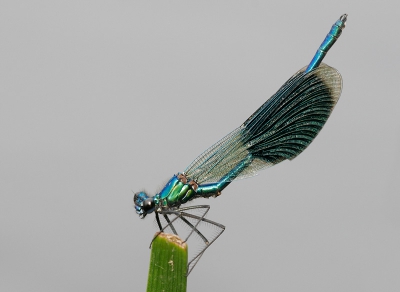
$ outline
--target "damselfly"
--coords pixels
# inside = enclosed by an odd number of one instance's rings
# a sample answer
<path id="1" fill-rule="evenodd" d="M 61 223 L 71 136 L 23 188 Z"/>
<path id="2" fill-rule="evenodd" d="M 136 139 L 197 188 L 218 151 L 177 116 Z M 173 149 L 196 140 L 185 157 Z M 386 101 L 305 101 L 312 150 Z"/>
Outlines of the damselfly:
<path id="1" fill-rule="evenodd" d="M 207 248 L 221 235 L 225 228 L 222 224 L 204 218 L 211 206 L 205 205 L 182 207 L 187 202 L 197 198 L 217 197 L 235 179 L 252 176 L 262 169 L 272 166 L 287 159 L 291 160 L 298 156 L 313 140 L 322 128 L 330 115 L 340 96 L 342 87 L 342 79 L 340 73 L 335 69 L 321 62 L 325 55 L 341 34 L 348 16 L 344 14 L 335 23 L 316 53 L 310 64 L 297 72 L 268 100 L 238 128 L 227 135 L 196 158 L 184 171 L 173 176 L 159 193 L 150 198 L 144 191 L 134 194 L 134 202 L 136 211 L 142 219 L 148 214 L 154 212 L 158 226 L 161 232 L 167 229 L 178 235 L 176 224 L 180 220 L 190 229 L 184 241 L 193 235 L 200 238 L 203 246 L 188 263 L 188 275 Z M 210 237 L 206 235 L 199 229 L 200 223 L 212 224 L 217 232 Z M 160 223 L 165 220 L 165 224 Z"/>

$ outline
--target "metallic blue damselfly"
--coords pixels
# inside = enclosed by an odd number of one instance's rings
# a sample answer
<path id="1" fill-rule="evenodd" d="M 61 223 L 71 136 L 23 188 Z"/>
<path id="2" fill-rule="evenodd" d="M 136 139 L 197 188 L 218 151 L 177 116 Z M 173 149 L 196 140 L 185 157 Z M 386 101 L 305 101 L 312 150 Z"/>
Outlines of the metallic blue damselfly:
<path id="1" fill-rule="evenodd" d="M 180 221 L 190 229 L 184 241 L 193 235 L 197 236 L 203 245 L 190 261 L 188 267 L 188 275 L 205 251 L 224 231 L 225 226 L 205 218 L 211 206 L 205 205 L 182 207 L 187 202 L 197 198 L 217 197 L 235 179 L 252 176 L 262 169 L 272 166 L 287 159 L 292 160 L 305 150 L 314 139 L 327 121 L 340 96 L 342 87 L 342 79 L 340 73 L 335 69 L 321 62 L 328 51 L 339 37 L 345 26 L 347 15 L 343 14 L 333 26 L 308 66 L 295 73 L 284 85 L 238 128 L 233 131 L 209 148 L 194 160 L 184 171 L 173 176 L 159 193 L 150 198 L 144 191 L 134 194 L 134 203 L 137 214 L 143 219 L 148 214 L 154 212 L 158 226 L 161 232 L 168 230 L 178 235 L 176 224 Z M 200 223 L 215 226 L 216 233 L 210 236 L 205 235 L 199 228 Z M 165 220 L 165 225 L 160 222 Z"/>

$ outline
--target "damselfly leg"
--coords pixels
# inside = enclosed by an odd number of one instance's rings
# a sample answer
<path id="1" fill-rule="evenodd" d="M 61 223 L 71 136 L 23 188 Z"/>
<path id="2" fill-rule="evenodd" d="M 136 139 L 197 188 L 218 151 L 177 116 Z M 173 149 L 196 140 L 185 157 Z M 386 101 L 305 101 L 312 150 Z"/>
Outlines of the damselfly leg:
<path id="1" fill-rule="evenodd" d="M 190 273 L 208 247 L 222 234 L 225 229 L 225 226 L 214 221 L 205 218 L 205 217 L 211 207 L 207 205 L 200 205 L 196 206 L 190 206 L 173 210 L 161 210 L 156 213 L 156 220 L 161 232 L 167 231 L 179 235 L 186 242 L 190 240 L 190 246 L 198 246 L 190 249 L 190 259 L 188 265 L 187 276 Z M 160 221 L 165 221 L 164 226 Z M 192 254 L 191 250 L 195 250 Z"/>

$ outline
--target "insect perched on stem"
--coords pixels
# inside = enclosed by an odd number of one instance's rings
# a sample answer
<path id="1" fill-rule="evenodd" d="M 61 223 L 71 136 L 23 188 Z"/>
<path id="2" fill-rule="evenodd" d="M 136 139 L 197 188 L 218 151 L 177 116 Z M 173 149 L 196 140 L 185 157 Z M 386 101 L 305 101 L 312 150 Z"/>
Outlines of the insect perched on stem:
<path id="1" fill-rule="evenodd" d="M 211 206 L 205 205 L 182 207 L 185 203 L 197 198 L 217 197 L 235 179 L 252 176 L 262 169 L 272 166 L 287 159 L 291 160 L 298 156 L 314 139 L 327 121 L 340 96 L 342 87 L 342 79 L 340 73 L 335 69 L 321 62 L 325 55 L 341 34 L 348 16 L 344 14 L 334 24 L 309 65 L 295 73 L 284 85 L 238 128 L 233 131 L 209 148 L 194 160 L 184 171 L 173 176 L 159 193 L 150 198 L 144 191 L 134 194 L 135 210 L 142 219 L 148 214 L 154 212 L 158 226 L 161 232 L 167 229 L 178 235 L 176 226 L 179 220 L 190 228 L 185 241 L 193 235 L 197 236 L 204 245 L 188 263 L 188 275 L 205 251 L 224 231 L 225 226 L 205 218 Z M 200 223 L 208 223 L 215 227 L 216 233 L 210 236 L 204 234 L 199 228 Z M 161 224 L 161 220 L 165 220 L 165 224 Z"/>

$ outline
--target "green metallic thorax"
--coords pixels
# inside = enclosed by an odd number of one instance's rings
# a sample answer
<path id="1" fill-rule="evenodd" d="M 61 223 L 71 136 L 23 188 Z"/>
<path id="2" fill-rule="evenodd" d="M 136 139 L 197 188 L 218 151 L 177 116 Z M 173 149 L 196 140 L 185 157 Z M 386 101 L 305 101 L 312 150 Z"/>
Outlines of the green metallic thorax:
<path id="1" fill-rule="evenodd" d="M 185 203 L 190 200 L 194 198 L 196 194 L 192 187 L 189 183 L 185 183 L 179 179 L 177 175 L 174 175 L 158 195 L 157 194 L 158 198 L 162 200 L 163 204 L 171 207 L 178 206 Z"/>

